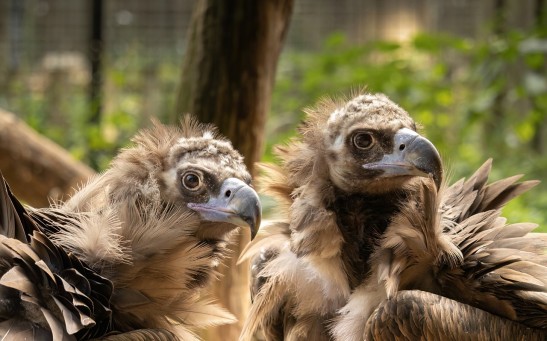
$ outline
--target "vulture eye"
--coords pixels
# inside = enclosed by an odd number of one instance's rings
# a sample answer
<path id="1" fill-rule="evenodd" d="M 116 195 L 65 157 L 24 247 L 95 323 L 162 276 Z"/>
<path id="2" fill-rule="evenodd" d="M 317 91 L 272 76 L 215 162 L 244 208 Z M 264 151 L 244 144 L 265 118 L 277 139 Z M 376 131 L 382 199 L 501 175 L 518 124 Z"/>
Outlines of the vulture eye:
<path id="1" fill-rule="evenodd" d="M 367 132 L 362 132 L 355 134 L 353 138 L 353 143 L 356 148 L 364 150 L 369 149 L 373 144 L 373 139 L 372 134 L 371 134 Z"/>
<path id="2" fill-rule="evenodd" d="M 193 172 L 187 172 L 183 175 L 182 179 L 182 183 L 185 188 L 189 190 L 194 191 L 200 188 L 201 186 L 201 179 L 199 175 Z"/>

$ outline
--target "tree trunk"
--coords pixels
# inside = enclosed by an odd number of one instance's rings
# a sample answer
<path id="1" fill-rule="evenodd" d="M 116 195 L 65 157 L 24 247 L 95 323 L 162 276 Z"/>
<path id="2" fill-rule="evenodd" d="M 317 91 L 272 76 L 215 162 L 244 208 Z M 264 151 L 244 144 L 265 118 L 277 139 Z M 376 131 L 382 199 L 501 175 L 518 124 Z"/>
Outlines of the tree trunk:
<path id="1" fill-rule="evenodd" d="M 90 24 L 91 32 L 89 42 L 88 60 L 90 65 L 91 77 L 89 88 L 89 111 L 88 123 L 92 126 L 99 126 L 101 119 L 103 103 L 103 99 L 101 93 L 103 82 L 102 62 L 104 53 L 104 32 L 103 28 L 104 16 L 104 5 L 103 0 L 92 0 L 90 3 L 91 9 Z M 90 165 L 95 168 L 98 168 L 98 154 L 96 150 L 88 149 L 89 159 Z"/>
<path id="2" fill-rule="evenodd" d="M 51 141 L 41 136 L 12 114 L 0 109 L 0 169 L 16 196 L 32 206 L 39 207 L 49 206 L 49 200 L 58 200 L 72 192 L 77 185 L 94 174 L 93 170 L 85 165 L 73 159 L 68 152 Z"/>
<path id="3" fill-rule="evenodd" d="M 271 0 L 267 1 L 243 0 L 236 2 L 213 0 L 201 0 L 196 4 L 189 33 L 188 48 L 184 63 L 178 98 L 176 115 L 187 113 L 195 114 L 201 121 L 214 123 L 218 126 L 222 134 L 228 137 L 245 158 L 246 164 L 252 172 L 254 163 L 259 160 L 262 152 L 264 127 L 274 81 L 277 62 L 287 31 L 294 0 Z M 233 248 L 232 256 L 220 269 L 223 275 L 222 280 L 215 285 L 214 292 L 224 306 L 237 316 L 239 320 L 237 324 L 211 329 L 205 337 L 211 340 L 237 340 L 249 305 L 248 264 L 235 265 L 240 252 L 249 240 L 249 235 L 240 235 Z"/>
<path id="4" fill-rule="evenodd" d="M 500 140 L 500 136 L 505 136 L 506 124 L 505 120 L 506 110 L 506 104 L 508 89 L 508 84 L 510 77 L 506 70 L 501 70 L 495 66 L 498 61 L 496 59 L 500 57 L 495 53 L 491 51 L 492 55 L 488 57 L 493 59 L 493 69 L 487 71 L 496 75 L 490 77 L 485 87 L 499 87 L 493 100 L 490 114 L 485 120 L 483 128 L 484 130 L 484 148 L 487 149 L 491 146 L 495 145 L 503 150 L 506 150 L 506 142 Z M 508 5 L 507 0 L 495 0 L 492 27 L 492 33 L 496 39 L 503 39 L 507 31 L 507 25 Z M 490 60 L 485 61 L 490 65 Z M 495 131 L 498 134 L 491 134 Z"/>
<path id="5" fill-rule="evenodd" d="M 539 119 L 534 124 L 534 135 L 532 141 L 532 148 L 541 155 L 545 154 L 547 151 L 547 125 L 544 119 Z M 534 9 L 535 19 L 535 31 L 538 36 L 544 39 L 547 37 L 547 30 L 545 26 L 547 19 L 547 9 L 545 0 L 536 0 Z M 547 53 L 543 53 L 543 58 L 544 62 L 537 66 L 532 68 L 531 69 L 539 76 L 547 74 L 547 57 Z M 531 96 L 531 103 L 533 110 L 539 113 L 545 112 L 545 105 L 541 106 L 540 96 Z"/>

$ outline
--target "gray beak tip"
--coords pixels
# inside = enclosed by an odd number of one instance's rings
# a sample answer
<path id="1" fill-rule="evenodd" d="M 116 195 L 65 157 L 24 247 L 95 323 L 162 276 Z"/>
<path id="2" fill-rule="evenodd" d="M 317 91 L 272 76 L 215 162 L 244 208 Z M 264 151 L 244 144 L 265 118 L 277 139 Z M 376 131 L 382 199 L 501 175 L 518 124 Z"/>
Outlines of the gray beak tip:
<path id="1" fill-rule="evenodd" d="M 261 207 L 259 207 L 258 210 L 257 220 L 256 218 L 254 224 L 250 226 L 251 228 L 251 240 L 253 240 L 256 236 L 260 228 L 261 222 Z"/>

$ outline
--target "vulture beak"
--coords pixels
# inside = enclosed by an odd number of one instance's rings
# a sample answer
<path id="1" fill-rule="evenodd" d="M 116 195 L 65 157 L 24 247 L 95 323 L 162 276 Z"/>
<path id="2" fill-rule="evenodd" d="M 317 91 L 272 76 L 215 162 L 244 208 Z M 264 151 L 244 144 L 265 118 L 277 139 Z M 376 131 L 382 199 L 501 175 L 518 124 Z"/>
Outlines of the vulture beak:
<path id="1" fill-rule="evenodd" d="M 394 137 L 394 145 L 392 153 L 386 155 L 379 161 L 363 165 L 363 168 L 371 170 L 380 170 L 384 172 L 379 177 L 415 176 L 426 177 L 432 177 L 438 189 L 442 179 L 442 165 L 440 156 L 437 150 L 431 142 L 414 131 L 406 128 L 398 130 Z"/>
<path id="2" fill-rule="evenodd" d="M 248 226 L 251 230 L 251 240 L 255 237 L 261 222 L 261 206 L 259 198 L 256 192 L 248 185 L 239 179 L 233 178 L 227 178 L 222 185 L 219 194 L 215 197 L 211 197 L 207 203 L 187 203 L 189 208 L 199 213 L 203 219 L 216 222 L 225 222 L 240 226 Z"/>

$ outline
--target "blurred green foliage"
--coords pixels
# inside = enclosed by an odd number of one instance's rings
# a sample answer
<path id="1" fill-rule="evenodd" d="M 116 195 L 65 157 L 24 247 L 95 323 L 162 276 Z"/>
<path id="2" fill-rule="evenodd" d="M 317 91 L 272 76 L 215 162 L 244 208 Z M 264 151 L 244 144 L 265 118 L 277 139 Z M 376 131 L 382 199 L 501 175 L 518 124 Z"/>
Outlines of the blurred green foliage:
<path id="1" fill-rule="evenodd" d="M 490 37 L 484 40 L 473 40 L 444 35 L 420 34 L 407 43 L 377 41 L 360 45 L 350 44 L 342 34 L 336 34 L 327 39 L 321 51 L 313 54 L 294 50 L 285 52 L 280 61 L 277 83 L 272 102 L 272 112 L 267 131 L 268 141 L 265 160 L 272 161 L 271 146 L 285 140 L 294 134 L 294 127 L 304 118 L 300 108 L 312 105 L 322 96 L 347 96 L 364 85 L 369 92 L 383 92 L 409 112 L 422 127 L 424 133 L 438 147 L 449 170 L 451 182 L 465 176 L 469 176 L 488 158 L 494 158 L 493 179 L 526 173 L 525 179 L 547 180 L 547 141 L 547 41 L 541 33 L 526 34 L 515 31 L 501 37 Z M 521 220 L 539 222 L 547 232 L 547 193 L 544 183 L 530 193 L 510 204 L 504 212 L 511 222 Z"/>
<path id="2" fill-rule="evenodd" d="M 157 57 L 146 53 L 144 47 L 136 45 L 119 55 L 108 55 L 103 62 L 103 84 L 101 100 L 102 112 L 100 122 L 94 123 L 90 118 L 92 114 L 91 107 L 97 103 L 89 103 L 88 75 L 84 64 L 81 69 L 75 69 L 69 65 L 65 68 L 61 67 L 52 70 L 39 65 L 19 69 L 0 85 L 0 106 L 15 113 L 34 129 L 66 148 L 74 157 L 100 171 L 104 170 L 118 150 L 128 144 L 130 139 L 139 128 L 149 125 L 152 117 L 166 122 L 175 103 L 176 89 L 180 75 L 180 59 L 173 57 L 162 57 L 159 64 Z M 81 74 L 80 79 L 73 74 Z"/>

